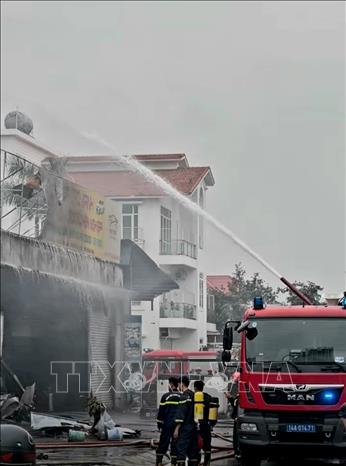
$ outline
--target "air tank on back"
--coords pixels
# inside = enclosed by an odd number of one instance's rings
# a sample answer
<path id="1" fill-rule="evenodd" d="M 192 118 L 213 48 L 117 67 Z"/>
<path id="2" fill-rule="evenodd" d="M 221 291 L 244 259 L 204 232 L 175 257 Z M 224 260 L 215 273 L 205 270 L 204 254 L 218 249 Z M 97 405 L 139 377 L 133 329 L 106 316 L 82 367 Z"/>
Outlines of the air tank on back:
<path id="1" fill-rule="evenodd" d="M 30 117 L 23 113 L 17 110 L 8 113 L 5 118 L 4 123 L 6 129 L 16 129 L 28 135 L 32 134 L 33 128 L 33 122 Z"/>

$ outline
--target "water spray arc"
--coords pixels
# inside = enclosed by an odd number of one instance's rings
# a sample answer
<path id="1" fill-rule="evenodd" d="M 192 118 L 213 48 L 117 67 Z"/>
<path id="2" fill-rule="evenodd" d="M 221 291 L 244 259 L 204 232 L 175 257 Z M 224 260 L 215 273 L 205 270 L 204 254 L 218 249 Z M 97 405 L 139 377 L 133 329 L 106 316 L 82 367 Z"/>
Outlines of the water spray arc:
<path id="1" fill-rule="evenodd" d="M 281 274 L 258 254 L 229 229 L 210 214 L 190 199 L 178 191 L 170 184 L 146 166 L 138 161 L 132 156 L 127 155 L 121 156 L 116 156 L 112 155 L 111 157 L 117 165 L 127 166 L 144 177 L 149 182 L 159 187 L 162 191 L 171 196 L 190 211 L 202 217 L 207 221 L 214 225 L 217 229 L 230 239 L 244 251 L 258 262 L 281 281 L 307 305 L 312 305 L 310 299 L 301 292 Z M 116 151 L 108 142 L 101 138 L 89 134 L 83 133 L 84 136 L 100 143 L 106 147 L 114 154 Z"/>

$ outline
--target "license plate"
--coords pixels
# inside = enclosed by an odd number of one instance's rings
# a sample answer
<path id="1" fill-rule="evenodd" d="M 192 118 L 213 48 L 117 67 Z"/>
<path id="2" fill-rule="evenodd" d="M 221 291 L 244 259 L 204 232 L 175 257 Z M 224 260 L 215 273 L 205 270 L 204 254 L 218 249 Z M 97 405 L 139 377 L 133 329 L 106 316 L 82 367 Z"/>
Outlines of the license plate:
<path id="1" fill-rule="evenodd" d="M 316 425 L 312 424 L 301 424 L 295 423 L 293 424 L 287 424 L 286 426 L 286 430 L 287 432 L 298 433 L 315 433 L 316 431 Z"/>

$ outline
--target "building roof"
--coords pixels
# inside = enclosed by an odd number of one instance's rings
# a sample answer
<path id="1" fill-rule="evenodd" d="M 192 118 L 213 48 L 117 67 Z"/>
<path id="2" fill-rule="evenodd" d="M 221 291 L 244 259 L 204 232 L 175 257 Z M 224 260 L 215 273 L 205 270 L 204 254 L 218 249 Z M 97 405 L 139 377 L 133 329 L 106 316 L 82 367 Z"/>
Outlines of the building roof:
<path id="1" fill-rule="evenodd" d="M 135 154 L 131 156 L 133 158 L 139 161 L 144 161 L 148 162 L 157 161 L 175 161 L 179 162 L 184 160 L 186 162 L 186 166 L 189 167 L 186 155 L 183 153 L 173 153 L 171 154 Z M 75 162 L 94 162 L 96 161 L 105 162 L 109 161 L 110 162 L 115 160 L 112 156 L 96 155 L 86 155 L 84 156 L 70 156 L 68 160 Z"/>
<path id="2" fill-rule="evenodd" d="M 207 286 L 209 290 L 220 291 L 224 293 L 224 294 L 228 294 L 229 292 L 229 284 L 232 280 L 232 277 L 228 275 L 208 275 L 207 278 Z"/>
<path id="3" fill-rule="evenodd" d="M 166 195 L 161 189 L 137 173 L 129 171 L 96 171 L 92 172 L 75 172 L 71 173 L 74 182 L 99 192 L 106 196 L 119 197 L 156 197 Z M 189 167 L 186 168 L 154 170 L 154 172 L 174 187 L 181 193 L 189 195 L 193 193 L 201 181 L 205 179 L 207 186 L 213 186 L 214 180 L 209 167 Z"/>

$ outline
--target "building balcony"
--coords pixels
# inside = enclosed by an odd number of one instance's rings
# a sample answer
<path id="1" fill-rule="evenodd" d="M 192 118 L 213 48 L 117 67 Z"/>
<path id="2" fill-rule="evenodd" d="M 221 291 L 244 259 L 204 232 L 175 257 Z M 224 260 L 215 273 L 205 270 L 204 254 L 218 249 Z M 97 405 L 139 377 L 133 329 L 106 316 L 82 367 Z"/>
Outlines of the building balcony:
<path id="1" fill-rule="evenodd" d="M 186 266 L 190 268 L 195 269 L 197 265 L 197 246 L 194 244 L 185 240 L 174 240 L 170 242 L 160 241 L 160 256 L 159 260 L 160 264 L 165 265 L 179 265 Z"/>
<path id="2" fill-rule="evenodd" d="M 183 240 L 175 240 L 168 242 L 164 241 L 160 241 L 160 255 L 170 255 L 185 256 L 189 257 L 193 259 L 197 259 L 197 246 L 189 241 Z"/>
<path id="3" fill-rule="evenodd" d="M 160 304 L 160 327 L 175 328 L 186 328 L 195 329 L 197 325 L 197 308 L 195 304 L 195 296 L 194 294 L 184 290 L 174 290 L 163 295 L 162 301 Z"/>
<path id="4" fill-rule="evenodd" d="M 197 316 L 196 311 L 196 306 L 191 304 L 183 303 L 174 303 L 166 308 L 162 302 L 160 308 L 160 318 L 168 318 L 183 319 L 187 319 L 196 320 Z"/>

